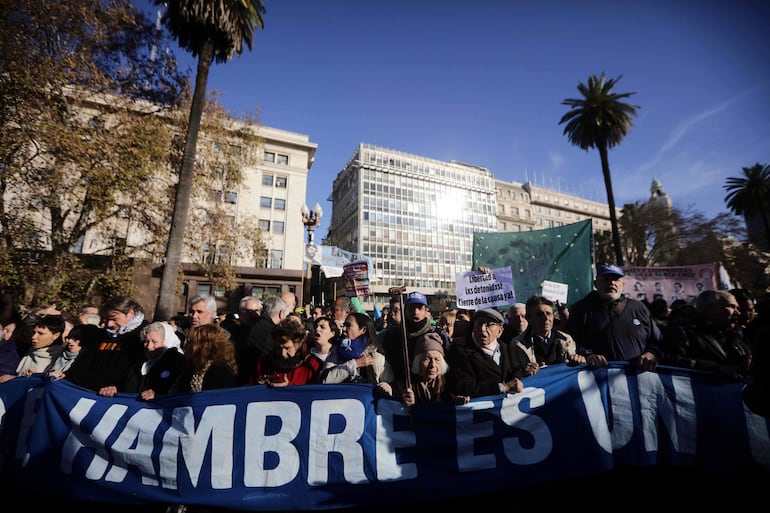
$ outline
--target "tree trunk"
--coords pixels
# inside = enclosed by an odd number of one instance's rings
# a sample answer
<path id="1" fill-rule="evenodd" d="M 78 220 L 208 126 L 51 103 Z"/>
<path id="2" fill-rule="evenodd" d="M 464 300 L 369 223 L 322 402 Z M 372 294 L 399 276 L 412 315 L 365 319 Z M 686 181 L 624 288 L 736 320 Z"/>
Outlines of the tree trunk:
<path id="1" fill-rule="evenodd" d="M 213 58 L 213 42 L 207 41 L 203 46 L 198 61 L 195 87 L 186 134 L 184 150 L 175 199 L 173 215 L 166 251 L 166 256 L 154 316 L 154 320 L 166 320 L 176 313 L 174 309 L 177 291 L 177 278 L 179 271 L 188 215 L 190 208 L 194 169 L 199 131 L 206 98 L 206 89 L 209 71 Z"/>
<path id="2" fill-rule="evenodd" d="M 604 178 L 610 214 L 612 237 L 616 260 L 616 264 L 622 267 L 624 264 L 624 259 L 621 244 L 613 190 L 610 170 L 608 160 L 608 155 L 607 144 L 604 142 L 598 142 L 597 146 L 600 155 L 603 175 Z"/>

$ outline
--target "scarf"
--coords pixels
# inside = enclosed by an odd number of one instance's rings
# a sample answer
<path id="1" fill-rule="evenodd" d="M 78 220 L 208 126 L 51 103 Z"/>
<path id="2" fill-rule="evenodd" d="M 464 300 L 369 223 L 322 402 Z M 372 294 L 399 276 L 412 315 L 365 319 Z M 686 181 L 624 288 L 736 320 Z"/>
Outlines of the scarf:
<path id="1" fill-rule="evenodd" d="M 72 352 L 68 350 L 64 350 L 61 354 L 54 362 L 50 369 L 51 370 L 60 370 L 65 373 L 72 365 L 80 352 Z"/>
<path id="2" fill-rule="evenodd" d="M 190 392 L 201 392 L 203 389 L 203 382 L 205 375 L 212 363 L 210 359 L 201 370 L 193 375 L 190 382 Z"/>
<path id="3" fill-rule="evenodd" d="M 125 333 L 131 332 L 138 328 L 142 324 L 144 320 L 144 314 L 141 312 L 136 312 L 134 316 L 128 320 L 126 324 L 117 330 L 111 329 L 106 329 L 107 333 L 110 338 L 115 338 Z"/>
<path id="4" fill-rule="evenodd" d="M 429 381 L 418 381 L 414 387 L 415 398 L 416 402 L 431 402 L 440 401 L 442 398 L 442 394 L 445 387 L 444 377 L 440 375 L 434 379 Z"/>
<path id="5" fill-rule="evenodd" d="M 33 373 L 38 373 L 47 372 L 52 366 L 55 360 L 61 355 L 64 350 L 63 346 L 59 344 L 55 344 L 32 350 L 25 356 L 21 360 L 16 370 L 18 376 L 26 371 L 31 369 Z"/>
<path id="6" fill-rule="evenodd" d="M 407 328 L 412 331 L 408 331 L 407 335 L 409 339 L 416 338 L 430 331 L 431 326 L 430 319 L 426 318 L 416 323 L 407 322 Z"/>
<path id="7" fill-rule="evenodd" d="M 283 358 L 279 355 L 274 355 L 272 363 L 275 370 L 282 373 L 287 373 L 297 368 L 302 364 L 304 360 L 304 356 L 298 353 L 293 356 L 288 358 Z"/>

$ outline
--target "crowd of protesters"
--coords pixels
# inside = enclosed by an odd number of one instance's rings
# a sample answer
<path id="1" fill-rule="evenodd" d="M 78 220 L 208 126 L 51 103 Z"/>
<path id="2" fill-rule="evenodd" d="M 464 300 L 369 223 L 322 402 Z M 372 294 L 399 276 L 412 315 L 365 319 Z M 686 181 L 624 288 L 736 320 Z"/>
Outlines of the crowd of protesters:
<path id="1" fill-rule="evenodd" d="M 339 297 L 331 305 L 317 305 L 301 315 L 294 293 L 264 299 L 250 296 L 241 298 L 237 312 L 219 312 L 213 296 L 192 296 L 186 315 L 150 324 L 140 303 L 129 297 L 112 297 L 100 305 L 85 304 L 75 316 L 49 307 L 21 319 L 16 310 L 6 308 L 0 349 L 0 382 L 43 372 L 55 379 L 65 379 L 105 396 L 133 392 L 148 401 L 160 394 L 236 386 L 288 386 L 312 383 L 372 383 L 378 395 L 400 400 L 410 407 L 420 401 L 450 400 L 462 405 L 473 397 L 522 391 L 524 379 L 544 366 L 558 364 L 602 367 L 613 361 L 628 361 L 643 371 L 655 371 L 659 364 L 716 373 L 729 380 L 748 380 L 747 405 L 767 416 L 767 340 L 770 328 L 767 293 L 757 301 L 746 289 L 702 291 L 692 304 L 646 303 L 623 294 L 623 269 L 610 264 L 598 267 L 593 291 L 568 307 L 538 295 L 503 308 L 431 310 L 425 294 L 400 290 L 377 318 L 365 312 L 358 298 Z"/>
<path id="2" fill-rule="evenodd" d="M 271 298 L 242 297 L 237 312 L 218 311 L 213 296 L 192 296 L 186 314 L 150 323 L 141 304 L 131 297 L 110 297 L 100 305 L 84 304 L 74 316 L 51 307 L 23 316 L 11 305 L 0 304 L 0 383 L 35 374 L 64 379 L 105 397 L 134 393 L 139 400 L 151 401 L 160 395 L 249 386 L 285 387 L 309 384 L 370 383 L 376 396 L 400 401 L 411 411 L 421 403 L 448 401 L 462 406 L 475 397 L 522 393 L 527 378 L 552 365 L 603 367 L 614 361 L 628 362 L 642 372 L 656 372 L 660 365 L 710 372 L 727 382 L 745 381 L 742 394 L 746 406 L 756 414 L 770 418 L 770 291 L 756 299 L 746 289 L 704 290 L 691 302 L 639 301 L 624 293 L 623 269 L 613 265 L 598 266 L 592 292 L 567 306 L 537 294 L 506 307 L 467 310 L 449 307 L 433 311 L 425 294 L 399 290 L 376 318 L 364 310 L 358 298 L 339 297 L 332 304 L 300 309 L 293 293 Z M 151 505 L 152 511 L 209 512 L 199 506 Z M 101 507 L 86 502 L 78 507 L 80 511 Z"/>

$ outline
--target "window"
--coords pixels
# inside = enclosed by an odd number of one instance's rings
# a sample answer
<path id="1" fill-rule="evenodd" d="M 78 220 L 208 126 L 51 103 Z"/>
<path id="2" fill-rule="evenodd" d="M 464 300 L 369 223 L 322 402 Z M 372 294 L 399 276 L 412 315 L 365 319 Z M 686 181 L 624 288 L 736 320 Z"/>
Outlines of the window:
<path id="1" fill-rule="evenodd" d="M 289 161 L 289 159 L 288 155 L 284 155 L 278 154 L 276 163 L 279 164 L 284 165 L 288 165 Z"/>
<path id="2" fill-rule="evenodd" d="M 272 188 L 273 182 L 273 175 L 263 175 L 262 180 L 262 185 L 265 186 L 271 186 Z"/>
<path id="3" fill-rule="evenodd" d="M 261 298 L 265 298 L 275 296 L 280 296 L 281 292 L 279 287 L 274 287 L 258 286 L 251 286 L 251 295 L 255 297 Z"/>
<path id="4" fill-rule="evenodd" d="M 275 162 L 275 153 L 273 152 L 264 152 L 263 159 L 264 161 L 269 162 Z"/>
<path id="5" fill-rule="evenodd" d="M 236 204 L 237 203 L 238 193 L 233 191 L 228 191 L 225 195 L 225 201 L 228 203 L 232 204 Z"/>
<path id="6" fill-rule="evenodd" d="M 260 206 L 266 208 L 271 208 L 272 204 L 272 198 L 264 196 L 260 198 Z"/>
<path id="7" fill-rule="evenodd" d="M 260 219 L 258 223 L 259 229 L 264 232 L 269 232 L 270 230 L 270 220 Z"/>
<path id="8" fill-rule="evenodd" d="M 275 184 L 276 188 L 286 188 L 287 186 L 287 177 L 276 177 Z"/>
<path id="9" fill-rule="evenodd" d="M 270 256 L 269 268 L 282 268 L 282 264 L 283 250 L 272 250 Z"/>
<path id="10" fill-rule="evenodd" d="M 274 201 L 274 208 L 277 210 L 285 210 L 286 206 L 286 200 L 284 199 L 280 199 L 276 198 Z"/>
<path id="11" fill-rule="evenodd" d="M 212 290 L 211 284 L 198 284 L 198 289 L 197 293 L 200 295 L 211 295 L 211 288 Z"/>
<path id="12" fill-rule="evenodd" d="M 515 217 L 518 217 L 519 215 L 519 208 L 514 206 L 511 206 L 511 215 Z"/>
<path id="13" fill-rule="evenodd" d="M 273 224 L 273 232 L 276 233 L 284 233 L 284 225 L 285 223 L 281 221 L 274 221 Z"/>

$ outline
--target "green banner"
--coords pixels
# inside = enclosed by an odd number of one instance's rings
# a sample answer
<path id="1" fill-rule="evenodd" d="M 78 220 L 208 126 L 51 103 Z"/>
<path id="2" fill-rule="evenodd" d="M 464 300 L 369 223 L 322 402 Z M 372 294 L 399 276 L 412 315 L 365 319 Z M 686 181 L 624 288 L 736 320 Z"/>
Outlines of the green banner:
<path id="1" fill-rule="evenodd" d="M 545 280 L 567 284 L 569 288 L 567 304 L 572 304 L 593 290 L 592 253 L 592 219 L 587 220 L 551 229 L 523 232 L 491 233 L 474 233 L 473 256 L 473 268 L 486 267 L 493 269 L 507 266 L 511 266 L 517 302 L 525 302 L 532 295 L 542 293 L 541 283 Z"/>

